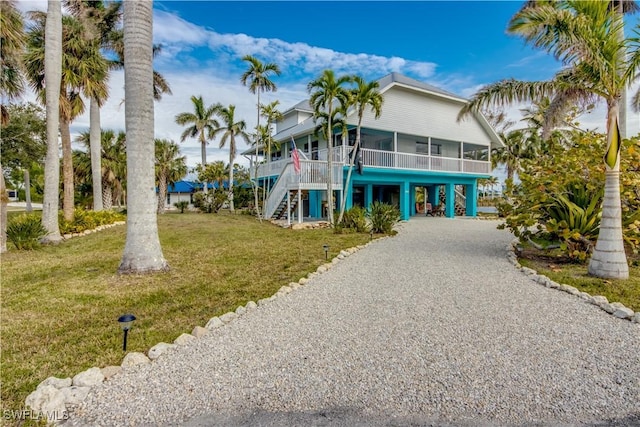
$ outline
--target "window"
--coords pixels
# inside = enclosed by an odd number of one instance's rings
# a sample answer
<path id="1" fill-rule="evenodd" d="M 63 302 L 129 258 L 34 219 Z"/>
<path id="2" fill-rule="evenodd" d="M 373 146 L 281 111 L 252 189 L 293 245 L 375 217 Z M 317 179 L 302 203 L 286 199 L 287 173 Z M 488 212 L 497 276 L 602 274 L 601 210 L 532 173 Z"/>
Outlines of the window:
<path id="1" fill-rule="evenodd" d="M 429 154 L 428 147 L 428 142 L 416 141 L 416 153 L 419 154 L 425 154 L 425 155 Z"/>
<path id="2" fill-rule="evenodd" d="M 431 147 L 431 155 L 441 156 L 442 154 L 442 145 L 440 144 L 433 144 L 432 142 Z"/>

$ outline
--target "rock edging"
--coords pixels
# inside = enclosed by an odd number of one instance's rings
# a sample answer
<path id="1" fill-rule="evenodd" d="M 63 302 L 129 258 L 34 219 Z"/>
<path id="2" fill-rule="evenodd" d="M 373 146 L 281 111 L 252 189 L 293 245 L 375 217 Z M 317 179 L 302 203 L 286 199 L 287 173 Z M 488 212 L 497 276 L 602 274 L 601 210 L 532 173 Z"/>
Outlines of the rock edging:
<path id="1" fill-rule="evenodd" d="M 109 366 L 102 368 L 93 367 L 70 378 L 49 377 L 41 383 L 37 387 L 25 400 L 25 404 L 29 407 L 44 420 L 51 424 L 61 423 L 69 418 L 69 413 L 86 398 L 92 387 L 98 385 L 124 370 L 137 366 L 151 363 L 166 353 L 187 345 L 220 327 L 232 322 L 253 311 L 304 286 L 312 284 L 313 278 L 328 271 L 331 267 L 337 263 L 378 240 L 386 239 L 392 236 L 385 236 L 361 245 L 343 250 L 329 262 L 319 266 L 315 271 L 298 280 L 282 287 L 271 297 L 261 299 L 257 302 L 249 301 L 245 306 L 238 306 L 236 310 L 211 318 L 204 327 L 195 326 L 191 334 L 183 333 L 171 343 L 159 343 L 150 348 L 147 353 L 131 352 L 126 354 L 120 366 Z"/>
<path id="2" fill-rule="evenodd" d="M 521 271 L 533 281 L 546 287 L 560 290 L 578 297 L 586 302 L 598 307 L 617 318 L 630 321 L 640 325 L 640 312 L 634 313 L 634 311 L 619 302 L 609 302 L 607 298 L 603 296 L 593 296 L 574 287 L 566 284 L 560 284 L 530 268 L 524 267 L 518 262 L 518 258 L 516 254 L 516 249 L 520 239 L 515 238 L 507 247 L 507 258 L 511 264 Z"/>
<path id="3" fill-rule="evenodd" d="M 93 229 L 88 229 L 78 233 L 67 233 L 62 236 L 64 240 L 68 240 L 75 237 L 79 237 L 90 234 L 120 225 L 126 224 L 126 221 L 116 221 L 116 222 L 109 224 L 100 225 Z"/>

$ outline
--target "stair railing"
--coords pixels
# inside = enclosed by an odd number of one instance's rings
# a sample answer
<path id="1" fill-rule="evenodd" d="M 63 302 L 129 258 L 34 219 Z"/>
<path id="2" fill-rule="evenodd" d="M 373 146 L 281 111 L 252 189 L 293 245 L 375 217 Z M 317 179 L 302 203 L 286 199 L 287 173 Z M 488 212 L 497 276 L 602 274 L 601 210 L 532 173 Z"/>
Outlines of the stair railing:
<path id="1" fill-rule="evenodd" d="M 284 198 L 292 183 L 292 177 L 297 176 L 291 172 L 293 168 L 292 163 L 287 163 L 282 170 L 267 199 L 263 213 L 265 219 L 271 218 L 275 212 L 277 208 Z"/>

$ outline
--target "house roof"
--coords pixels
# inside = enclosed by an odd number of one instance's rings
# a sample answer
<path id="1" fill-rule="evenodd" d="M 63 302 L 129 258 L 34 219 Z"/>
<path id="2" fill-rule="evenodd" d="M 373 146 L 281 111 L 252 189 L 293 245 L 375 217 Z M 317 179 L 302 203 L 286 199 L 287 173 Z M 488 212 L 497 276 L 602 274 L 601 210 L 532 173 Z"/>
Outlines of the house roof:
<path id="1" fill-rule="evenodd" d="M 420 81 L 411 78 L 396 72 L 392 72 L 378 80 L 380 93 L 385 91 L 394 84 L 418 89 L 435 94 L 455 99 L 466 103 L 467 100 L 457 95 Z"/>
<path id="2" fill-rule="evenodd" d="M 313 109 L 309 103 L 309 99 L 306 99 L 296 104 L 295 105 L 284 112 L 283 115 L 285 115 L 290 112 L 295 110 L 313 113 Z"/>
<path id="3" fill-rule="evenodd" d="M 467 99 L 429 84 L 416 80 L 396 72 L 392 72 L 378 80 L 380 94 L 395 86 L 405 87 L 410 89 L 415 90 L 463 104 L 468 103 Z M 292 127 L 285 129 L 273 136 L 273 140 L 283 140 L 292 137 L 297 137 L 306 134 L 314 129 L 316 125 L 311 117 Z M 486 132 L 491 136 L 492 146 L 504 146 L 504 144 L 493 128 L 481 113 L 475 113 L 474 115 Z M 287 113 L 296 110 L 308 112 L 314 112 L 309 103 L 309 98 L 298 103 L 286 111 Z M 241 154 L 246 155 L 255 153 L 255 148 L 252 147 Z M 353 114 L 353 109 L 349 114 Z"/>
<path id="4" fill-rule="evenodd" d="M 203 188 L 203 183 L 191 181 L 186 181 L 182 180 L 169 185 L 167 189 L 168 193 L 190 193 L 198 191 Z M 218 189 L 219 185 L 217 182 L 213 183 L 209 182 L 207 186 L 208 189 Z M 223 188 L 228 188 L 228 180 L 223 180 Z M 242 184 L 243 189 L 250 184 Z M 234 185 L 237 185 L 237 181 L 234 180 Z M 158 192 L 158 188 L 156 186 L 156 192 Z"/>

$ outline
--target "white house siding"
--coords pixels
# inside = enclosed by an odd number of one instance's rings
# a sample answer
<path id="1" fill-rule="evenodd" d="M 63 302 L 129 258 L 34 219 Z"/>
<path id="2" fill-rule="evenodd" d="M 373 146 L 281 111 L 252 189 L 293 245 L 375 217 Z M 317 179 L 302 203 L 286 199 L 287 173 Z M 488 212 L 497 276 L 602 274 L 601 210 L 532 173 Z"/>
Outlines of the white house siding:
<path id="1" fill-rule="evenodd" d="M 383 93 L 384 100 L 381 117 L 376 120 L 368 109 L 363 117 L 363 127 L 392 131 L 396 131 L 400 134 L 417 135 L 423 135 L 458 142 L 463 141 L 489 146 L 491 141 L 488 134 L 475 118 L 470 117 L 459 123 L 455 121 L 463 103 L 457 102 L 437 97 L 395 86 Z M 355 124 L 358 117 L 352 116 L 349 121 Z"/>
<path id="2" fill-rule="evenodd" d="M 282 132 L 282 131 L 290 128 L 302 122 L 308 118 L 311 117 L 311 113 L 303 112 L 304 111 L 293 110 L 286 115 L 282 121 L 276 124 L 276 133 Z"/>

